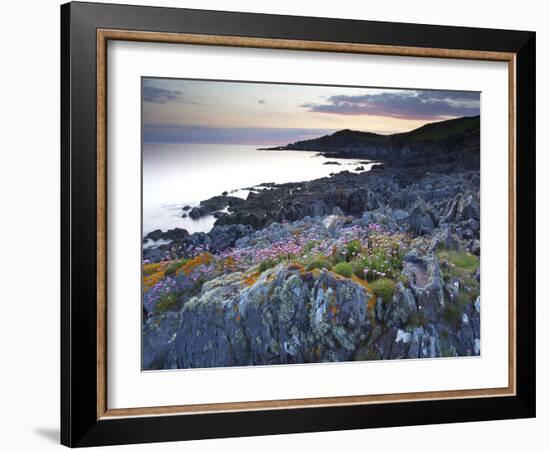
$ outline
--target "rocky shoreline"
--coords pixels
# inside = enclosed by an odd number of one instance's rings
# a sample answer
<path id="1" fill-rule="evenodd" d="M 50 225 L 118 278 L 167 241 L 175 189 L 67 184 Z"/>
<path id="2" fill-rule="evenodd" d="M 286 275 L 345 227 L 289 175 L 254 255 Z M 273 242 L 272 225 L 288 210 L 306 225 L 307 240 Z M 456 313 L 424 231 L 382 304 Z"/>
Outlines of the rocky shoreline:
<path id="1" fill-rule="evenodd" d="M 341 172 L 325 178 L 305 182 L 280 184 L 266 183 L 243 199 L 223 193 L 183 212 L 193 219 L 216 213 L 216 221 L 211 231 L 190 234 L 181 229 L 150 232 L 144 240 L 171 242 L 143 250 L 143 369 L 161 369 L 433 357 L 475 356 L 480 354 L 480 300 L 479 295 L 480 211 L 479 132 L 476 139 L 468 132 L 466 137 L 440 140 L 438 156 L 433 158 L 433 145 L 415 146 L 397 151 L 396 139 L 376 156 L 384 162 L 368 171 Z M 353 154 L 366 159 L 372 156 L 371 150 L 338 148 L 338 158 Z"/>

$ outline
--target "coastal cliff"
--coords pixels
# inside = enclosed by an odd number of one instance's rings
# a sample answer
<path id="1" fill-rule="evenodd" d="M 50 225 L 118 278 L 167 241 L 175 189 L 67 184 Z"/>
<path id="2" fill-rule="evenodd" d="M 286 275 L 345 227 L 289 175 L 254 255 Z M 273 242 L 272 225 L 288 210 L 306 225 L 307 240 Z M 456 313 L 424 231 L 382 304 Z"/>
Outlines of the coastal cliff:
<path id="1" fill-rule="evenodd" d="M 192 218 L 217 213 L 214 227 L 208 232 L 191 233 L 180 229 L 151 232 L 145 239 L 167 243 L 143 249 L 143 369 L 183 368 L 480 355 L 480 234 L 479 116 L 430 124 L 410 132 L 388 136 L 344 130 L 325 137 L 278 147 L 277 151 L 310 150 L 340 158 L 377 159 L 381 164 L 366 172 L 343 172 L 311 181 L 281 184 L 267 183 L 250 192 L 246 200 L 221 194 L 187 210 Z"/>

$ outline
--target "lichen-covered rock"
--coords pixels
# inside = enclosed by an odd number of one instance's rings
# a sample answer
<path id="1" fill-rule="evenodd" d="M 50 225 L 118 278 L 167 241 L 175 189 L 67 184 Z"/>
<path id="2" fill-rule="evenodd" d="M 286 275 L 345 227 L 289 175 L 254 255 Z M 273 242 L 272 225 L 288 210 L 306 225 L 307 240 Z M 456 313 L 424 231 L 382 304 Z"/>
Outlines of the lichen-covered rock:
<path id="1" fill-rule="evenodd" d="M 441 310 L 445 304 L 442 278 L 437 258 L 433 253 L 423 257 L 418 255 L 417 250 L 413 250 L 405 256 L 404 261 L 403 273 L 410 279 L 410 287 L 416 300 L 417 307 L 428 320 L 435 322 L 441 314 Z"/>
<path id="2" fill-rule="evenodd" d="M 261 274 L 257 280 L 251 280 L 240 273 L 226 275 L 206 283 L 200 294 L 186 303 L 181 312 L 181 322 L 174 341 L 174 348 L 178 368 L 278 364 L 330 361 L 344 361 L 352 359 L 357 348 L 372 330 L 375 319 L 374 302 L 368 303 L 372 296 L 366 287 L 354 281 L 324 270 L 305 271 L 300 267 L 280 265 Z"/>
<path id="3" fill-rule="evenodd" d="M 460 248 L 460 242 L 456 235 L 454 235 L 447 229 L 439 229 L 433 233 L 429 249 L 432 251 L 440 249 L 447 249 L 456 250 Z"/>
<path id="4" fill-rule="evenodd" d="M 144 320 L 142 342 L 142 365 L 145 370 L 171 369 L 176 368 L 174 355 L 171 353 L 175 336 L 180 323 L 179 317 L 178 313 L 170 311 Z"/>
<path id="5" fill-rule="evenodd" d="M 406 288 L 401 282 L 397 284 L 392 300 L 388 305 L 385 313 L 384 320 L 387 325 L 390 326 L 399 328 L 404 327 L 409 323 L 411 317 L 419 311 L 411 289 Z"/>
<path id="6" fill-rule="evenodd" d="M 404 257 L 403 275 L 408 279 L 407 283 L 401 282 L 397 284 L 391 301 L 386 304 L 383 317 L 371 334 L 368 341 L 362 345 L 356 354 L 355 359 L 363 360 L 378 359 L 428 358 L 459 356 L 480 356 L 480 304 L 479 297 L 473 302 L 461 303 L 459 292 L 460 283 L 452 280 L 447 283 L 443 282 L 442 276 L 437 257 L 432 252 L 423 257 L 415 249 Z"/>

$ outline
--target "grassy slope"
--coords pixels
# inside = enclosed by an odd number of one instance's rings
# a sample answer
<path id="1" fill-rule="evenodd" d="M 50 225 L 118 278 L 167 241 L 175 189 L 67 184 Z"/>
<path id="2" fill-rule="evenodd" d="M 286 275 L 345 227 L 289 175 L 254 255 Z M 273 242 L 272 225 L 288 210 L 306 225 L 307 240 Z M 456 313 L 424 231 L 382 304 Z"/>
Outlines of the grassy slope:
<path id="1" fill-rule="evenodd" d="M 300 141 L 290 145 L 289 148 L 318 148 L 329 149 L 362 147 L 372 145 L 401 144 L 401 145 L 412 144 L 428 144 L 440 141 L 459 137 L 464 140 L 468 140 L 479 135 L 480 129 L 480 116 L 474 116 L 472 117 L 465 117 L 438 122 L 428 124 L 409 132 L 390 135 L 382 135 L 374 133 L 349 130 L 342 130 L 332 134 L 315 139 Z"/>

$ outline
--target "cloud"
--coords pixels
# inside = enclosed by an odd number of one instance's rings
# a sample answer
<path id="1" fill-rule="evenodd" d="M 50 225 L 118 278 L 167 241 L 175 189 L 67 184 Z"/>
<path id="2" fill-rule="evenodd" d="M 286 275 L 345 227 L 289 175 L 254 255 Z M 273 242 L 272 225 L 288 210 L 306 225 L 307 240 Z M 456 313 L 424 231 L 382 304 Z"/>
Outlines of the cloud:
<path id="1" fill-rule="evenodd" d="M 182 91 L 178 90 L 174 90 L 164 89 L 148 85 L 144 85 L 142 88 L 142 98 L 144 102 L 163 104 L 171 102 L 183 102 L 184 100 Z"/>
<path id="2" fill-rule="evenodd" d="M 384 92 L 375 94 L 353 95 L 337 95 L 329 97 L 325 103 L 307 103 L 300 105 L 312 112 L 317 112 L 344 115 L 376 115 L 397 118 L 434 120 L 452 117 L 479 115 L 480 111 L 480 94 L 476 92 L 438 91 L 397 91 L 395 92 Z"/>

